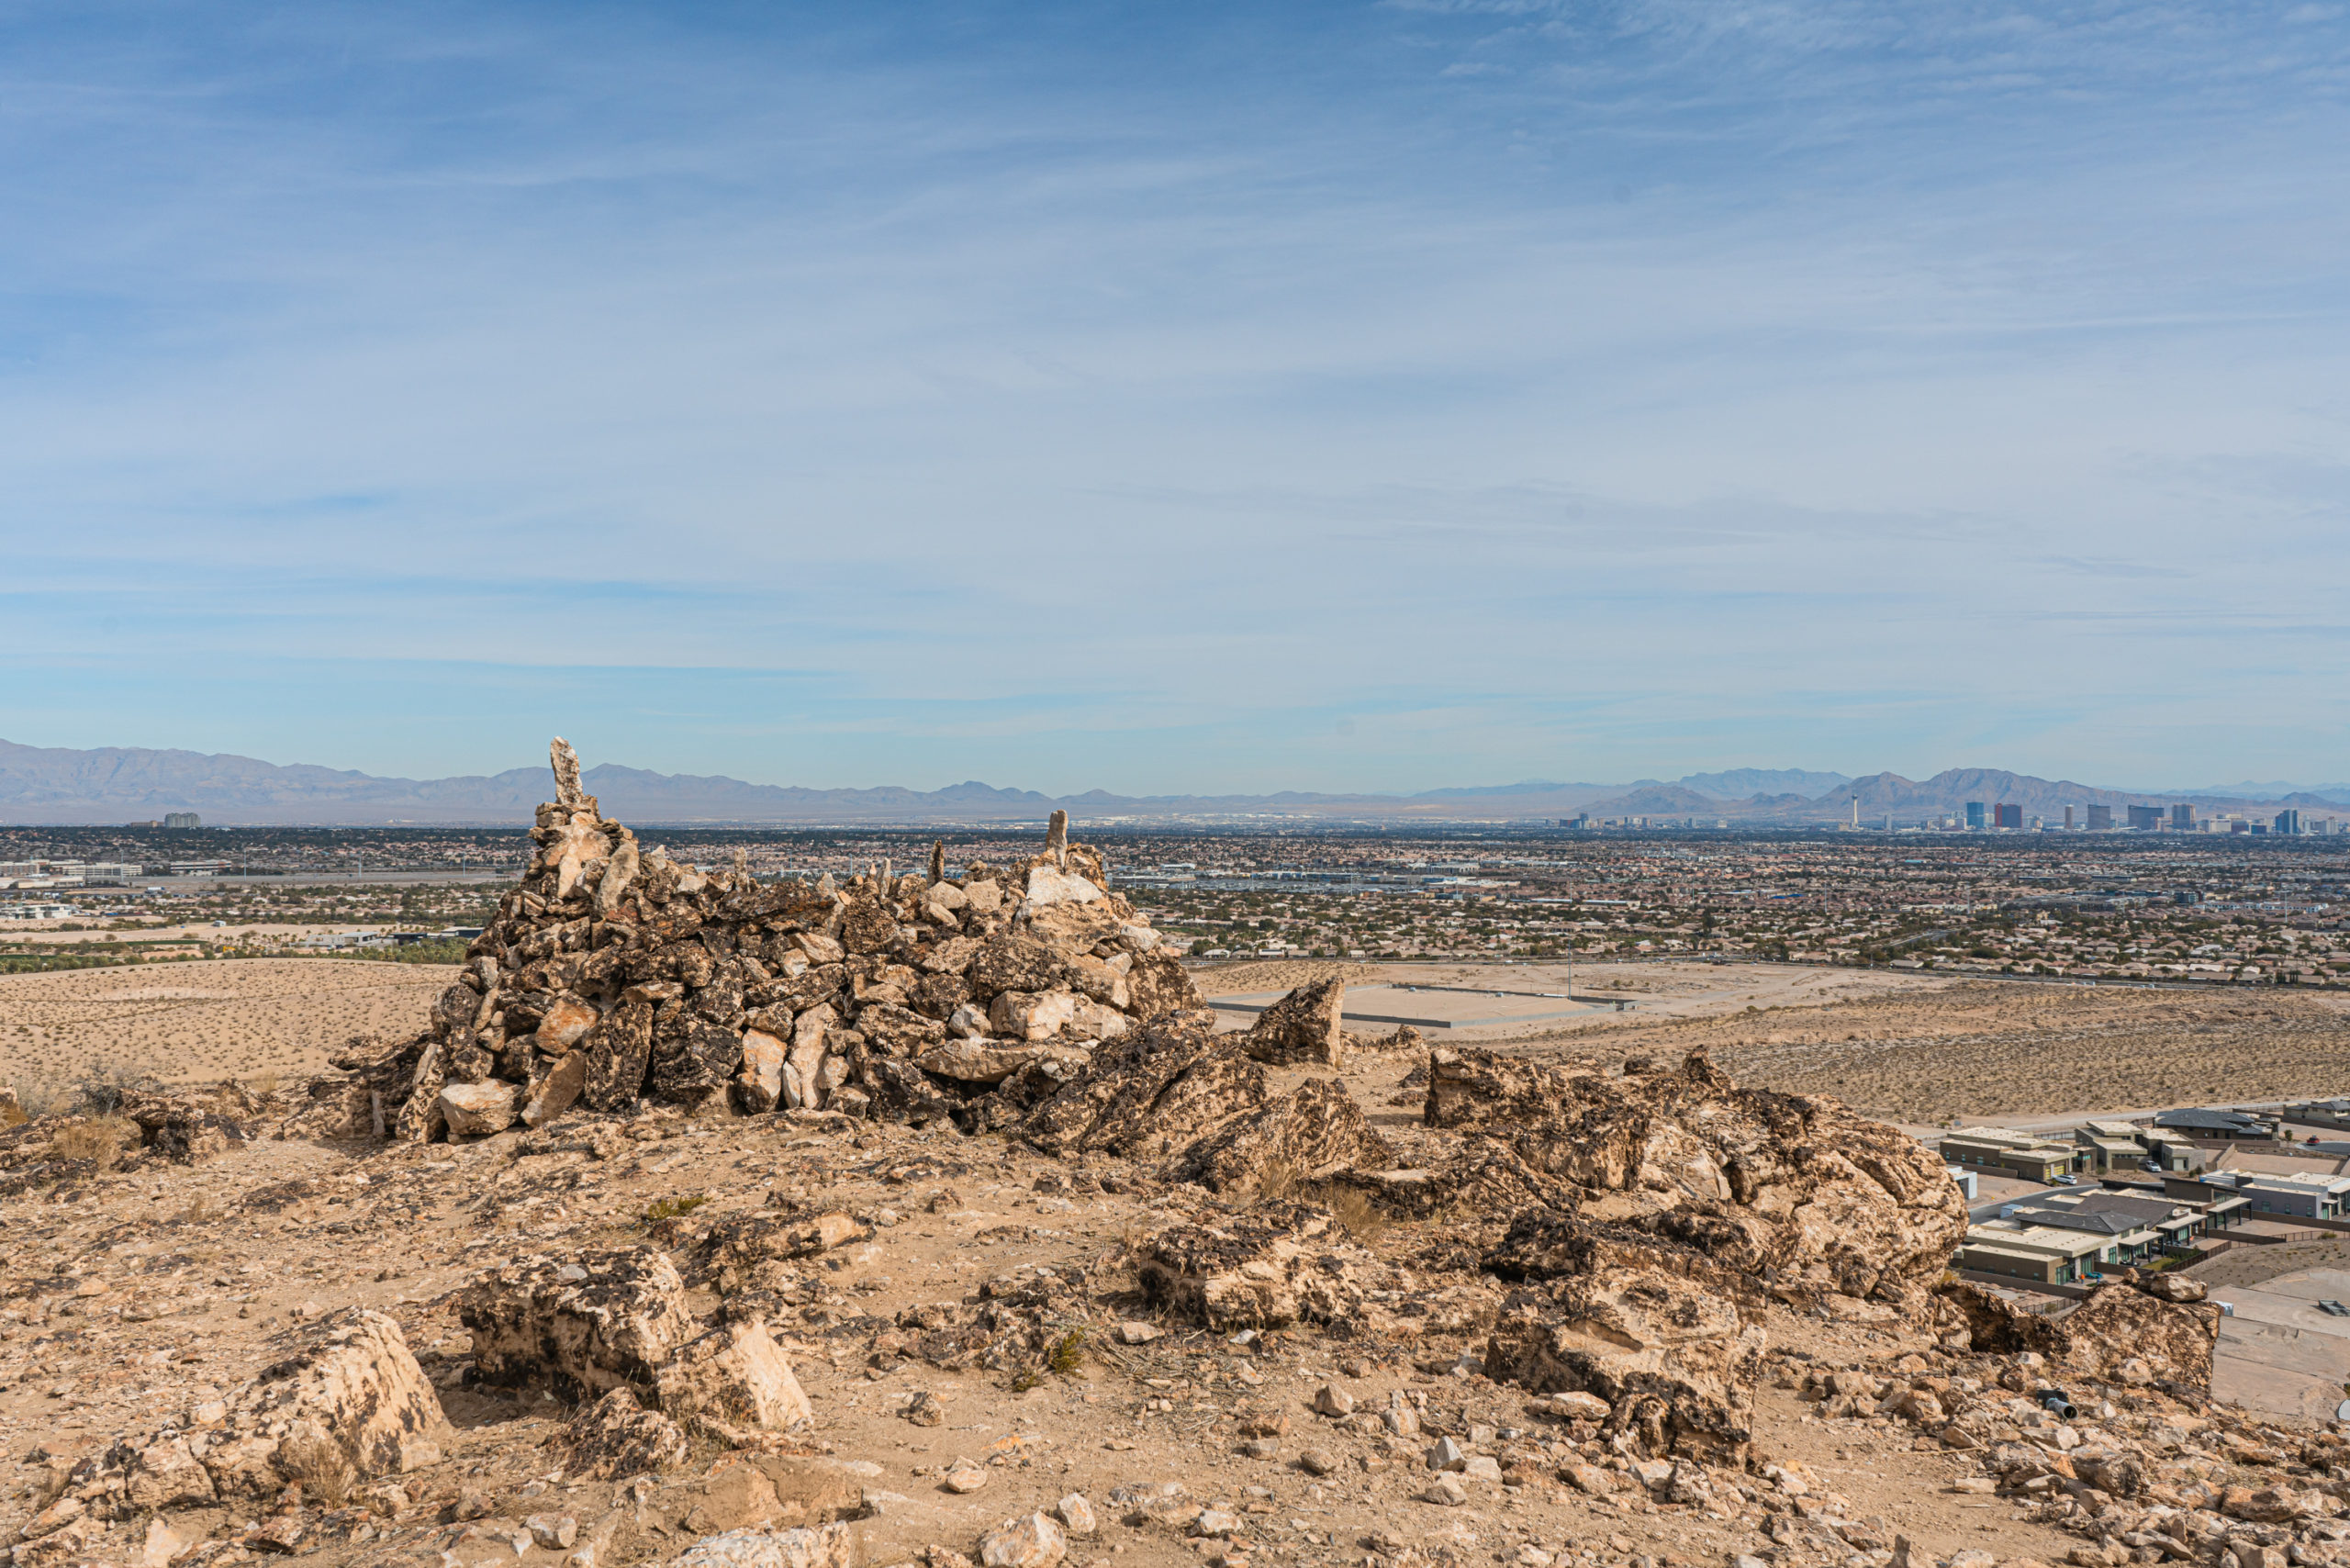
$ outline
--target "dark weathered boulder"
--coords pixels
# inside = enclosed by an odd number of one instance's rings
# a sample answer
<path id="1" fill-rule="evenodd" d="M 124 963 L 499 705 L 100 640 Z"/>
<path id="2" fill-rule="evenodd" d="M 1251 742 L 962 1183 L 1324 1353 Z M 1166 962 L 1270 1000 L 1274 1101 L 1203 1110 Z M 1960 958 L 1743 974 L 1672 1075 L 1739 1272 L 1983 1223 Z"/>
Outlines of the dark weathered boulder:
<path id="1" fill-rule="evenodd" d="M 1965 1230 L 1966 1207 L 1941 1161 L 1910 1137 L 1827 1099 L 1739 1089 L 1698 1055 L 1677 1069 L 1616 1079 L 1556 1071 L 1483 1050 L 1440 1048 L 1433 1053 L 1427 1116 L 1432 1126 L 1481 1128 L 1486 1140 L 1464 1151 L 1464 1159 L 1489 1159 L 1492 1146 L 1505 1146 L 1518 1164 L 1553 1184 L 1545 1198 L 1555 1207 L 1574 1211 L 1605 1199 L 1606 1225 L 1628 1238 L 1650 1238 L 1711 1261 L 1725 1279 L 1768 1277 L 1775 1283 L 1853 1295 L 1897 1294 L 1939 1274 Z"/>
<path id="2" fill-rule="evenodd" d="M 241 1106 L 222 1105 L 218 1091 L 207 1095 L 134 1091 L 124 1094 L 118 1112 L 138 1126 L 142 1146 L 174 1162 L 195 1163 L 250 1143 L 252 1135 L 236 1110 L 251 1111 L 250 1100 Z"/>
<path id="3" fill-rule="evenodd" d="M 1127 971 L 1128 1014 L 1137 1021 L 1147 1022 L 1175 1011 L 1198 1008 L 1203 1005 L 1189 973 L 1177 957 L 1159 948 L 1135 956 Z"/>
<path id="4" fill-rule="evenodd" d="M 591 1108 L 610 1112 L 629 1110 L 643 1093 L 653 1042 L 654 1008 L 644 1001 L 625 1001 L 606 1015 L 587 1037 L 584 1048 L 588 1058 L 587 1077 L 580 1099 Z"/>
<path id="5" fill-rule="evenodd" d="M 1044 943 L 1025 936 L 1005 935 L 986 941 L 973 958 L 968 973 L 973 996 L 985 1001 L 1002 991 L 1045 991 L 1058 987 L 1066 976 L 1067 967 L 1060 954 Z"/>
<path id="6" fill-rule="evenodd" d="M 1606 1401 L 1611 1409 L 1605 1429 L 1623 1434 L 1650 1457 L 1676 1453 L 1731 1465 L 1743 1462 L 1751 1440 L 1753 1397 L 1765 1336 L 1759 1325 L 1748 1322 L 1736 1304 L 1700 1283 L 1666 1273 L 1644 1271 L 1573 1277 L 1556 1285 L 1554 1306 L 1523 1310 L 1495 1331 L 1484 1352 L 1486 1374 L 1541 1393 L 1581 1392 Z"/>
<path id="7" fill-rule="evenodd" d="M 1393 1148 L 1370 1127 L 1360 1105 L 1334 1080 L 1315 1079 L 1233 1121 L 1189 1148 L 1175 1167 L 1175 1179 L 1196 1182 L 1215 1191 L 1255 1190 L 1275 1176 L 1317 1181 L 1351 1167 L 1382 1167 L 1393 1160 Z"/>
<path id="8" fill-rule="evenodd" d="M 1246 1035 L 1248 1053 L 1258 1060 L 1274 1064 L 1312 1063 L 1343 1067 L 1347 1036 L 1340 1024 L 1344 991 L 1343 982 L 1331 978 L 1297 988 L 1262 1014 Z"/>
<path id="9" fill-rule="evenodd" d="M 899 941 L 900 923 L 895 913 L 878 897 L 867 893 L 851 899 L 842 910 L 839 938 L 846 951 L 853 954 L 876 954 L 887 951 Z"/>
<path id="10" fill-rule="evenodd" d="M 646 1408 L 633 1389 L 623 1386 L 613 1388 L 580 1410 L 561 1435 L 567 1452 L 566 1468 L 574 1473 L 599 1480 L 613 1480 L 679 1467 L 688 1460 L 688 1441 L 680 1426 L 661 1412 Z"/>
<path id="11" fill-rule="evenodd" d="M 1203 1011 L 1169 1014 L 1138 1031 L 1096 1048 L 1088 1070 L 1035 1109 L 1021 1125 L 1020 1137 L 1046 1152 L 1064 1158 L 1092 1151 L 1142 1159 L 1176 1155 L 1268 1101 L 1263 1068 L 1240 1050 L 1237 1036 L 1219 1036 L 1214 1033 L 1214 1014 Z"/>
<path id="12" fill-rule="evenodd" d="M 548 1388 L 569 1399 L 586 1401 L 627 1383 L 650 1388 L 676 1349 L 701 1330 L 687 1308 L 683 1282 L 666 1256 L 653 1247 L 632 1247 L 585 1253 L 570 1260 L 541 1260 L 487 1271 L 466 1285 L 459 1300 L 459 1318 L 473 1334 L 476 1375 L 487 1383 Z"/>
<path id="13" fill-rule="evenodd" d="M 743 1042 L 739 1033 L 722 1025 L 693 1017 L 675 1037 L 655 1041 L 650 1075 L 651 1089 L 657 1097 L 681 1103 L 693 1103 L 727 1085 L 739 1072 L 743 1060 Z"/>

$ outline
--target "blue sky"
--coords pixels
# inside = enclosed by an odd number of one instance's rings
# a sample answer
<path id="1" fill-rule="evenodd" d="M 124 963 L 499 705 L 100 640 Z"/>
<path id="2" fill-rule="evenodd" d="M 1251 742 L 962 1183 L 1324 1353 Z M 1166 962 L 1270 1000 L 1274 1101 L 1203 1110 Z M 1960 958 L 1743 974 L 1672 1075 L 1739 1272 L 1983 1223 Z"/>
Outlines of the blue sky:
<path id="1" fill-rule="evenodd" d="M 177 745 L 421 777 L 524 765 L 559 731 L 593 760 L 819 786 L 985 780 L 1051 790 L 1403 790 L 1530 778 L 1607 779 L 1749 765 L 1923 773 L 1965 764 L 2139 785 L 2346 777 L 2350 474 L 2350 22 L 2340 4 L 1401 3 L 1262 6 L 0 6 L 0 735 L 27 744 Z"/>

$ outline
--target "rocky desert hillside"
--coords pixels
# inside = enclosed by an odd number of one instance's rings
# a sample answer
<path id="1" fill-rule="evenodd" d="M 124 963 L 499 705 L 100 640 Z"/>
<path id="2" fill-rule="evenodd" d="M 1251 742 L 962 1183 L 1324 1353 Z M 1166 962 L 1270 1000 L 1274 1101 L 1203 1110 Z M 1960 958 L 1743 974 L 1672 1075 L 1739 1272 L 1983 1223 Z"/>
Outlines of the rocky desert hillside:
<path id="1" fill-rule="evenodd" d="M 1220 1034 L 1088 850 L 1059 833 L 1027 864 L 779 887 L 667 865 L 598 813 L 563 750 L 532 873 L 414 1032 L 352 1045 L 335 1072 L 276 1089 L 140 1090 L 0 1132 L 0 1425 L 13 1468 L 1 1514 L 18 1566 L 221 1564 L 290 1554 L 329 1564 L 636 1563 L 1046 1568 L 1057 1562 L 1506 1562 L 1528 1568 L 2160 1562 L 2271 1568 L 2344 1557 L 2345 1439 L 2253 1421 L 2207 1397 L 2217 1311 L 2189 1282 L 2115 1282 L 2059 1319 L 2023 1313 L 1947 1275 L 1965 1213 L 1936 1158 L 1830 1099 L 1740 1088 L 1707 1058 L 1543 1058 L 1347 1036 L 1335 980 L 1301 989 L 1246 1032 Z"/>

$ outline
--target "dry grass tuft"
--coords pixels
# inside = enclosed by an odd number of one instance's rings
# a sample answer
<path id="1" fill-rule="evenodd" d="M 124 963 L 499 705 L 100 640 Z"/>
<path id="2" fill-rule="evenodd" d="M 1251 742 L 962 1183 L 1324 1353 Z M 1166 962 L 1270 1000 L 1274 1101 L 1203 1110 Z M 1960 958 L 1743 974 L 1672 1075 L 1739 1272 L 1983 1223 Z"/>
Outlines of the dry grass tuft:
<path id="1" fill-rule="evenodd" d="M 138 1140 L 137 1126 L 122 1116 L 108 1115 L 89 1118 L 70 1124 L 52 1136 L 51 1148 L 61 1158 L 110 1161 L 128 1145 Z"/>
<path id="2" fill-rule="evenodd" d="M 1330 1210 L 1337 1223 L 1359 1241 L 1369 1242 L 1393 1226 L 1395 1222 L 1393 1216 L 1379 1209 L 1361 1190 L 1338 1183 L 1325 1183 L 1322 1188 L 1322 1195 L 1315 1200 Z"/>
<path id="3" fill-rule="evenodd" d="M 1257 1187 L 1257 1196 L 1267 1201 L 1292 1201 L 1322 1207 L 1356 1240 L 1366 1244 L 1394 1226 L 1394 1218 L 1378 1208 L 1361 1190 L 1340 1182 L 1310 1181 L 1293 1166 L 1283 1163 L 1270 1167 Z"/>

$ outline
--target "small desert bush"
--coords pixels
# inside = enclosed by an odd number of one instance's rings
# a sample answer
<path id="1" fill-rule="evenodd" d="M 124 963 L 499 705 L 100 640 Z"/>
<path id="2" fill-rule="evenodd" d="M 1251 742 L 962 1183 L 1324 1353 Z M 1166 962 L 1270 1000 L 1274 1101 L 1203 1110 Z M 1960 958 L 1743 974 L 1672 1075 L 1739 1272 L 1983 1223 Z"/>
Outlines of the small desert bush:
<path id="1" fill-rule="evenodd" d="M 75 1109 L 82 1114 L 96 1117 L 117 1116 L 129 1095 L 135 1091 L 151 1091 L 162 1088 L 161 1081 L 150 1074 L 127 1071 L 118 1065 L 94 1061 L 84 1070 L 84 1075 L 72 1092 Z M 53 1111 L 66 1108 L 62 1104 L 52 1104 Z"/>
<path id="2" fill-rule="evenodd" d="M 649 1226 L 665 1220 L 675 1218 L 689 1213 L 709 1202 L 707 1194 L 690 1194 L 660 1199 L 646 1207 L 641 1217 L 641 1222 Z"/>
<path id="3" fill-rule="evenodd" d="M 339 1507 L 350 1498 L 357 1477 L 348 1457 L 334 1440 L 317 1429 L 302 1430 L 310 1423 L 299 1423 L 281 1442 L 274 1462 L 277 1468 L 300 1489 L 304 1500 Z"/>
<path id="4" fill-rule="evenodd" d="M 127 1145 L 138 1140 L 136 1125 L 118 1115 L 101 1115 L 74 1122 L 59 1130 L 51 1138 L 51 1150 L 61 1158 L 105 1161 L 112 1159 Z"/>
<path id="5" fill-rule="evenodd" d="M 1310 1182 L 1294 1167 L 1285 1163 L 1270 1167 L 1257 1187 L 1259 1198 L 1273 1201 L 1293 1201 L 1326 1208 L 1337 1224 L 1358 1241 L 1369 1241 L 1393 1226 L 1393 1218 L 1379 1209 L 1361 1190 L 1336 1182 Z"/>

